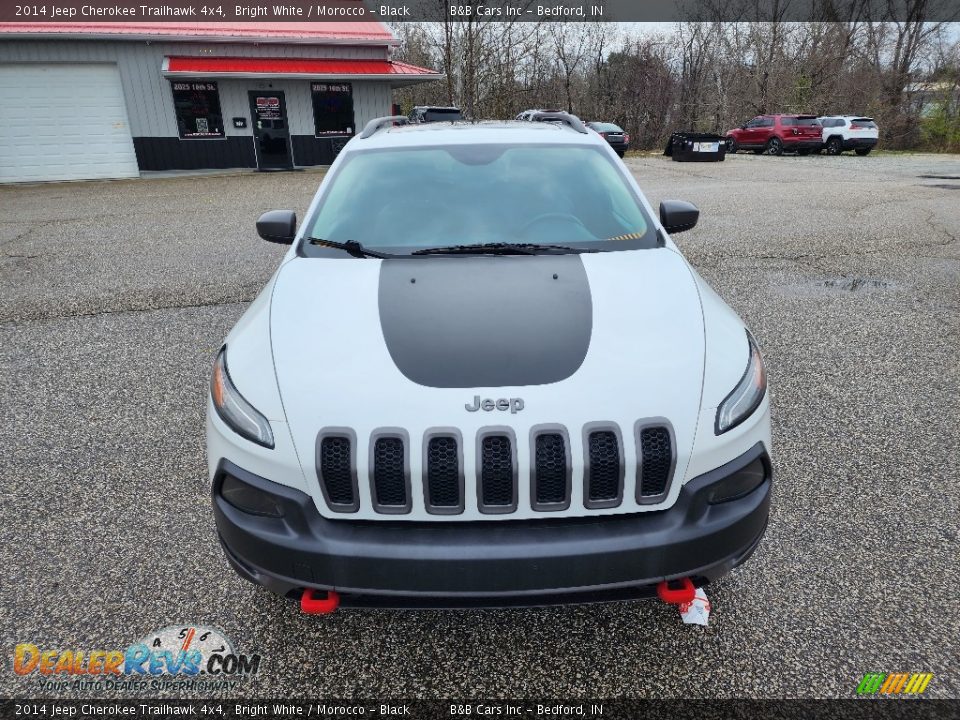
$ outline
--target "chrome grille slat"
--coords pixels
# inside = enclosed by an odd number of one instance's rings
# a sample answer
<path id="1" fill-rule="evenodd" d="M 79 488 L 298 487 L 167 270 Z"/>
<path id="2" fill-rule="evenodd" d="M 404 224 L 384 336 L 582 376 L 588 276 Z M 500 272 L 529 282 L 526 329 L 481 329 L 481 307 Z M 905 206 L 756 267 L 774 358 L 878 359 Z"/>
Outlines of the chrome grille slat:
<path id="1" fill-rule="evenodd" d="M 316 445 L 316 467 L 320 486 L 329 507 L 336 512 L 355 512 L 359 510 L 359 499 L 357 483 L 355 454 L 356 448 L 356 438 L 351 430 L 344 428 L 327 428 L 319 434 Z"/>
<path id="2" fill-rule="evenodd" d="M 509 513 L 515 511 L 517 506 L 517 471 L 515 439 L 512 432 L 505 428 L 488 428 L 478 433 L 477 444 L 477 489 L 479 510 L 483 513 Z"/>
<path id="3" fill-rule="evenodd" d="M 384 428 L 374 432 L 370 444 L 370 456 L 369 460 L 371 497 L 376 511 L 385 514 L 400 514 L 410 512 L 411 502 L 409 475 L 408 444 L 406 432 L 396 428 Z"/>
<path id="4" fill-rule="evenodd" d="M 623 447 L 618 426 L 612 423 L 591 423 L 584 427 L 584 449 L 585 453 L 584 472 L 584 506 L 591 509 L 618 507 L 622 500 L 623 491 L 624 465 Z"/>
<path id="5" fill-rule="evenodd" d="M 535 472 L 535 497 L 538 504 L 561 503 L 565 500 L 566 492 L 566 462 L 564 442 L 563 437 L 556 433 L 545 433 L 538 436 L 536 440 L 534 468 Z"/>
<path id="6" fill-rule="evenodd" d="M 460 514 L 464 508 L 464 483 L 462 453 L 462 444 L 459 434 L 452 431 L 439 430 L 426 433 L 424 445 L 424 496 L 427 511 L 434 514 Z"/>
<path id="7" fill-rule="evenodd" d="M 402 506 L 406 504 L 406 492 L 403 469 L 404 459 L 404 450 L 402 441 L 398 438 L 378 438 L 374 446 L 374 486 L 378 505 Z"/>
<path id="8" fill-rule="evenodd" d="M 566 509 L 570 506 L 572 466 L 569 441 L 566 429 L 558 425 L 544 425 L 535 427 L 531 431 L 531 502 L 533 510 L 542 511 L 557 511 Z"/>
<path id="9" fill-rule="evenodd" d="M 649 421 L 638 423 L 635 431 L 638 454 L 636 489 L 636 498 L 638 503 L 650 504 L 662 501 L 667 494 L 676 463 L 676 452 L 674 440 L 670 428 L 665 422 Z"/>

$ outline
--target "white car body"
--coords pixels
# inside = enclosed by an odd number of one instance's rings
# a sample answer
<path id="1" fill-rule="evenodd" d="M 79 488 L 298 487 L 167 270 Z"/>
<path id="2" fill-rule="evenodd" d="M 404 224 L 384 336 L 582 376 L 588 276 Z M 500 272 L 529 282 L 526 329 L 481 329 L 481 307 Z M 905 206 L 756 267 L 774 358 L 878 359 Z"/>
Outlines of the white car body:
<path id="1" fill-rule="evenodd" d="M 386 128 L 351 139 L 330 168 L 305 216 L 314 216 L 343 164 L 359 151 L 489 144 L 593 146 L 609 157 L 656 227 L 662 248 L 549 256 L 559 270 L 561 285 L 582 270 L 589 290 L 582 321 L 589 324 L 588 346 L 575 370 L 552 382 L 489 386 L 432 386 L 397 364 L 400 351 L 387 338 L 414 335 L 432 356 L 459 357 L 449 338 L 435 338 L 421 328 L 438 310 L 477 318 L 500 317 L 504 326 L 518 325 L 526 312 L 522 283 L 498 285 L 494 274 L 536 264 L 519 256 L 469 257 L 454 261 L 469 269 L 447 290 L 430 290 L 445 280 L 434 271 L 445 259 L 397 260 L 303 257 L 299 247 L 309 223 L 305 221 L 275 274 L 226 338 L 226 367 L 235 389 L 269 422 L 275 446 L 269 448 L 238 435 L 208 399 L 207 442 L 210 478 L 216 483 L 226 461 L 248 473 L 309 497 L 317 515 L 339 528 L 358 521 L 389 522 L 393 533 L 403 533 L 403 523 L 435 524 L 444 534 L 459 526 L 488 533 L 492 545 L 504 521 L 540 522 L 560 518 L 638 517 L 670 510 L 685 485 L 761 446 L 767 458 L 771 447 L 768 393 L 740 424 L 720 434 L 715 431 L 719 406 L 744 377 L 751 350 L 744 324 L 684 259 L 632 176 L 603 138 L 556 123 L 507 123 L 475 126 L 418 125 Z M 462 509 L 454 513 L 430 511 L 426 490 L 425 442 L 438 428 L 453 431 L 461 441 Z M 600 426 L 618 429 L 622 456 L 622 497 L 616 505 L 586 502 L 587 429 Z M 516 479 L 514 502 L 492 511 L 480 502 L 478 439 L 492 427 L 512 436 Z M 264 568 L 264 560 L 245 562 L 217 515 L 228 554 L 244 576 L 280 592 L 299 587 L 397 596 L 405 593 L 405 586 L 375 587 L 368 583 L 322 577 L 316 567 L 306 575 Z M 569 465 L 569 489 L 564 504 L 538 509 L 533 480 L 533 431 L 563 427 Z M 317 457 L 320 438 L 330 430 L 348 434 L 353 442 L 356 502 L 347 512 L 327 501 Z M 673 466 L 665 491 L 659 497 L 641 497 L 637 489 L 638 431 L 649 424 L 666 426 L 672 435 Z M 403 439 L 407 494 L 403 507 L 383 507 L 374 496 L 371 446 L 383 433 Z M 394 317 L 389 306 L 415 293 L 432 293 L 430 308 L 413 304 Z M 476 356 L 486 347 L 467 331 L 456 339 Z M 464 595 L 510 594 L 499 589 L 464 588 Z M 384 306 L 389 265 L 404 276 L 392 283 Z M 437 582 L 438 595 L 456 595 L 460 587 Z M 490 272 L 491 293 L 472 277 Z M 478 332 L 497 333 L 496 327 L 473 320 Z M 542 592 L 571 589 L 551 579 Z M 522 355 L 525 342 L 516 332 L 512 346 Z M 412 594 L 430 594 L 429 585 L 410 589 Z M 482 409 L 470 411 L 479 396 Z M 689 573 L 663 573 L 654 579 Z M 609 585 L 625 584 L 618 576 Z"/>
<path id="2" fill-rule="evenodd" d="M 552 113 L 563 112 L 558 109 L 528 109 L 518 114 L 514 119 L 518 121 L 532 121 L 537 114 L 544 113 Z"/>
<path id="3" fill-rule="evenodd" d="M 862 155 L 868 154 L 878 143 L 879 131 L 872 117 L 849 115 L 847 116 L 825 116 L 817 118 L 823 127 L 822 136 L 824 147 L 828 154 L 839 154 L 846 150 L 853 150 Z"/>

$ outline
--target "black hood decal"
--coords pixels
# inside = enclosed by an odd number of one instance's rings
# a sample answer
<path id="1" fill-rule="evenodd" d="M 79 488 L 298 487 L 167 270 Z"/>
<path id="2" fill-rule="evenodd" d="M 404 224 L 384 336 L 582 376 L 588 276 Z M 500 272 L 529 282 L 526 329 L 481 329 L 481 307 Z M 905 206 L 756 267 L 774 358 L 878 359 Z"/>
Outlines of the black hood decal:
<path id="1" fill-rule="evenodd" d="M 381 325 L 387 348 L 398 369 L 410 380 L 426 387 L 459 388 L 539 385 L 562 381 L 574 373 L 584 361 L 592 334 L 592 300 L 587 276 L 579 254 L 557 255 L 482 257 L 441 257 L 386 260 L 381 263 L 378 300 Z"/>

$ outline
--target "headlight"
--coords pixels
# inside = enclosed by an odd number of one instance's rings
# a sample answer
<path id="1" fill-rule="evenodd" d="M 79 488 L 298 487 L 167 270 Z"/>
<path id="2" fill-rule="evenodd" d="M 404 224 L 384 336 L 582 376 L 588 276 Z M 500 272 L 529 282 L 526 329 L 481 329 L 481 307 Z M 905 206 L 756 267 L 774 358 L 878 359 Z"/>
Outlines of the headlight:
<path id="1" fill-rule="evenodd" d="M 749 360 L 743 376 L 731 393 L 724 399 L 718 407 L 715 424 L 715 433 L 719 435 L 737 426 L 753 413 L 761 403 L 766 391 L 766 377 L 764 365 L 758 348 L 755 341 L 748 331 L 747 336 L 749 348 Z"/>
<path id="2" fill-rule="evenodd" d="M 240 435 L 267 448 L 274 448 L 274 439 L 268 420 L 247 402 L 234 386 L 229 376 L 226 363 L 225 347 L 219 352 L 214 366 L 211 384 L 211 394 L 214 405 L 220 418 L 232 429 Z"/>

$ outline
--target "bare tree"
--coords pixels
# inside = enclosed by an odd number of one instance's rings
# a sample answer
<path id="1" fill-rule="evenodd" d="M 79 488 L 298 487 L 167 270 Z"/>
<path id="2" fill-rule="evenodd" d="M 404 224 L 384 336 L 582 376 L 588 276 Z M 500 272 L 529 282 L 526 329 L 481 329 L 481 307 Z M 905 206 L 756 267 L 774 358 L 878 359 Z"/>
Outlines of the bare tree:
<path id="1" fill-rule="evenodd" d="M 937 75 L 939 88 L 952 77 L 947 69 L 956 67 L 956 42 L 948 41 L 941 23 L 928 22 L 935 0 L 891 0 L 887 19 L 865 19 L 868 0 L 818 0 L 819 14 L 815 22 L 787 22 L 789 0 L 703 0 L 704 21 L 679 24 L 674 32 L 657 35 L 600 23 L 529 23 L 495 18 L 484 12 L 449 16 L 450 0 L 436 0 L 438 19 L 431 23 L 409 23 L 397 29 L 402 41 L 397 55 L 417 64 L 443 69 L 445 82 L 400 90 L 396 95 L 406 106 L 422 102 L 457 105 L 471 118 L 507 118 L 526 108 L 560 106 L 585 118 L 617 121 L 634 136 L 634 146 L 657 147 L 676 129 L 724 131 L 756 114 L 780 112 L 859 113 L 876 116 L 883 132 L 882 141 L 887 146 L 910 146 L 934 135 L 924 130 L 923 111 L 930 103 L 911 89 L 911 84 Z M 715 18 L 762 11 L 769 13 L 765 22 L 721 22 Z M 947 93 L 940 104 L 948 116 L 940 126 L 949 127 L 954 95 Z M 893 2 L 908 4 L 907 17 L 893 15 Z"/>
<path id="2" fill-rule="evenodd" d="M 597 47 L 603 45 L 605 26 L 600 23 L 563 23 L 549 23 L 549 32 L 564 91 L 567 111 L 574 112 L 572 89 L 575 77 L 580 74 L 593 55 Z"/>

